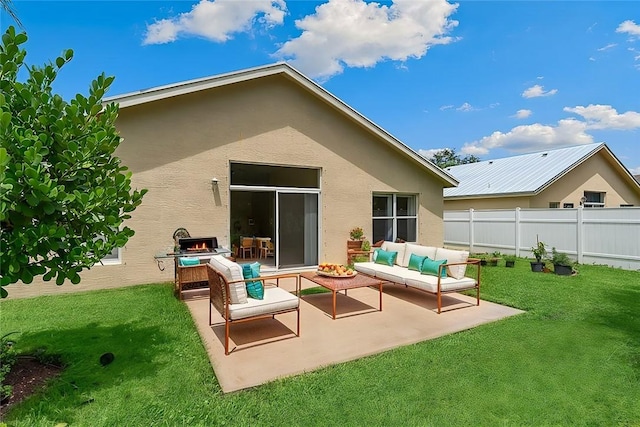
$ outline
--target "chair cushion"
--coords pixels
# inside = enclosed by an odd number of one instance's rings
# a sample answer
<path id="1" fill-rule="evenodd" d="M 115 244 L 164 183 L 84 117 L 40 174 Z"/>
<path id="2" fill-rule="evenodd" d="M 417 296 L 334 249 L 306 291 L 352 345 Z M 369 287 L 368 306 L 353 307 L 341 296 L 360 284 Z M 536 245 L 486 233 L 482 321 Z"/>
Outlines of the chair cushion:
<path id="1" fill-rule="evenodd" d="M 272 313 L 285 310 L 293 310 L 299 306 L 299 298 L 284 289 L 277 287 L 268 287 L 264 289 L 264 298 L 260 300 L 249 298 L 245 304 L 229 304 L 229 311 L 231 320 L 236 320 L 249 317 Z"/>
<path id="2" fill-rule="evenodd" d="M 179 258 L 179 265 L 182 266 L 189 266 L 198 265 L 200 264 L 200 260 L 198 258 L 186 257 L 183 257 Z"/>
<path id="3" fill-rule="evenodd" d="M 255 299 L 262 300 L 264 296 L 264 286 L 262 280 L 256 280 L 247 282 L 246 283 L 246 288 L 248 296 Z M 259 262 L 255 262 L 250 264 L 241 264 L 243 272 L 243 277 L 246 279 L 260 278 L 260 266 L 261 266 Z"/>
<path id="4" fill-rule="evenodd" d="M 239 264 L 232 261 L 221 255 L 213 255 L 210 260 L 210 264 L 226 278 L 228 282 L 244 280 L 242 269 Z M 245 282 L 229 283 L 230 300 L 232 304 L 243 304 L 247 302 L 247 295 Z"/>
<path id="5" fill-rule="evenodd" d="M 453 250 L 441 248 L 437 248 L 436 253 L 436 259 L 446 259 L 447 263 L 451 263 L 466 262 L 469 256 L 469 252 L 465 251 Z M 467 264 L 451 266 L 447 266 L 447 271 L 448 275 L 457 279 L 462 279 L 465 275 Z"/>

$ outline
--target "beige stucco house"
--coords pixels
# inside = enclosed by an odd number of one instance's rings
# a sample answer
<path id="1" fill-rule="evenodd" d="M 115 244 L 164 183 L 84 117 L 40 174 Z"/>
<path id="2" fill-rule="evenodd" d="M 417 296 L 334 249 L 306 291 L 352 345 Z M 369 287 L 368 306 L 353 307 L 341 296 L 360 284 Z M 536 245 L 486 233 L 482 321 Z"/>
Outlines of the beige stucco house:
<path id="1" fill-rule="evenodd" d="M 59 287 L 47 282 L 38 289 L 39 293 L 172 281 L 174 277 L 173 259 L 161 256 L 174 249 L 173 232 L 179 228 L 186 228 L 191 236 L 215 236 L 220 247 L 230 248 L 238 243 L 241 236 L 267 237 L 274 243 L 274 256 L 261 261 L 274 270 L 314 268 L 320 261 L 346 263 L 346 243 L 351 228 L 361 225 L 370 241 L 399 238 L 439 247 L 443 241 L 443 188 L 456 185 L 457 181 L 339 99 L 285 63 L 270 65 L 146 90 L 104 99 L 121 105 L 116 126 L 124 139 L 116 153 L 132 173 L 133 187 L 149 189 L 142 204 L 127 223 L 137 234 L 109 260 L 83 273 L 81 284 Z M 10 289 L 11 296 L 20 296 L 20 290 Z"/>
<path id="2" fill-rule="evenodd" d="M 459 181 L 458 187 L 444 189 L 444 204 L 446 210 L 531 208 L 556 208 L 640 206 L 640 185 L 604 143 L 596 143 L 504 158 L 450 167 L 445 169 Z"/>

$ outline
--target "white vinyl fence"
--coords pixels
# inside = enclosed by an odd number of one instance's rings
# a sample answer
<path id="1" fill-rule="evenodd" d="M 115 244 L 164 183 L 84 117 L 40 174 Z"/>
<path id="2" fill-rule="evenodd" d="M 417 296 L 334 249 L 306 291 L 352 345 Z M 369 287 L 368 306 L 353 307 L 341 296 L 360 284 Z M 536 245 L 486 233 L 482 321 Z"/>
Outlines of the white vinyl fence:
<path id="1" fill-rule="evenodd" d="M 604 264 L 629 270 L 640 270 L 640 207 L 614 208 L 579 208 L 571 209 L 519 209 L 444 211 L 444 245 L 468 247 L 470 251 L 476 253 L 497 251 L 524 257 L 532 257 L 530 250 L 536 243 L 537 238 L 545 243 L 550 251 L 553 246 L 560 252 L 565 252 L 572 258 L 583 264 Z"/>

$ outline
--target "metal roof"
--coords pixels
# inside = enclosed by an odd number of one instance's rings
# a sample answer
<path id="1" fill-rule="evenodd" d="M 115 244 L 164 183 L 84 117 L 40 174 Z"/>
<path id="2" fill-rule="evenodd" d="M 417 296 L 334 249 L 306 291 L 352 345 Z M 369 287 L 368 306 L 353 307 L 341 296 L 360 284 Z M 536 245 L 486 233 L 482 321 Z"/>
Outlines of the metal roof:
<path id="1" fill-rule="evenodd" d="M 461 165 L 446 168 L 459 182 L 458 187 L 444 189 L 444 198 L 460 198 L 471 197 L 531 195 L 538 193 L 600 150 L 607 147 L 603 142 L 539 152 Z"/>

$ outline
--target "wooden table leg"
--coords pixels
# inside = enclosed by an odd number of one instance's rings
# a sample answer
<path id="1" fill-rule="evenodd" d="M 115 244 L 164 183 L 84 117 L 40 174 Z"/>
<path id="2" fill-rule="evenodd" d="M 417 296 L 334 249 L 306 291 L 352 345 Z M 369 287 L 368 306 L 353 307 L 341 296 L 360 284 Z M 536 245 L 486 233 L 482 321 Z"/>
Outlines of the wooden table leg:
<path id="1" fill-rule="evenodd" d="M 380 310 L 378 311 L 382 311 L 382 298 L 383 286 L 383 282 L 380 282 L 379 285 L 379 300 Z"/>
<path id="2" fill-rule="evenodd" d="M 332 292 L 333 296 L 333 308 L 332 315 L 334 321 L 336 318 L 336 299 L 337 291 L 333 290 Z"/>

